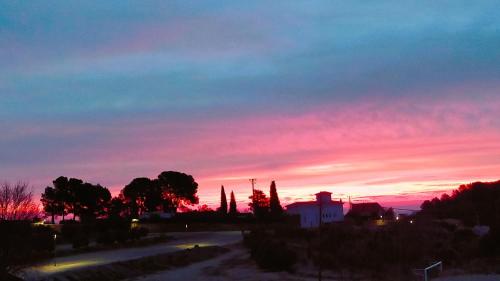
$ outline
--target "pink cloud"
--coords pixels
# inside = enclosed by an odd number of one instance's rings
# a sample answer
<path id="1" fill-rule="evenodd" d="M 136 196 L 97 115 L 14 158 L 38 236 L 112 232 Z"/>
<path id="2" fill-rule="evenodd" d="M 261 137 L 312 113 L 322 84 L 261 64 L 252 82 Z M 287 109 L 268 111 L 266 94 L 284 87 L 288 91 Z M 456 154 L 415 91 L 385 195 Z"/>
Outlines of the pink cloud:
<path id="1" fill-rule="evenodd" d="M 290 201 L 312 197 L 317 190 L 329 190 L 346 201 L 348 195 L 361 198 L 383 196 L 383 201 L 403 205 L 422 200 L 429 194 L 448 191 L 459 183 L 481 180 L 496 179 L 500 170 L 500 129 L 495 112 L 500 106 L 500 99 L 483 100 L 446 100 L 430 102 L 418 102 L 414 99 L 401 99 L 386 103 L 370 101 L 338 105 L 326 105 L 305 113 L 264 115 L 235 119 L 188 122 L 157 120 L 137 120 L 115 121 L 92 129 L 97 134 L 104 134 L 102 141 L 80 147 L 78 151 L 69 149 L 60 155 L 62 162 L 52 161 L 37 171 L 45 185 L 61 174 L 80 177 L 110 186 L 115 193 L 134 177 L 143 176 L 154 177 L 163 170 L 180 170 L 193 174 L 200 184 L 201 203 L 218 204 L 219 185 L 224 184 L 227 190 L 233 189 L 243 206 L 250 193 L 249 177 L 259 178 L 259 187 L 267 191 L 270 180 L 277 180 L 280 195 Z M 44 134 L 50 134 L 60 130 L 59 126 L 49 127 Z M 71 135 L 80 133 L 77 128 L 66 132 Z M 82 132 L 88 133 L 89 128 L 80 128 Z"/>

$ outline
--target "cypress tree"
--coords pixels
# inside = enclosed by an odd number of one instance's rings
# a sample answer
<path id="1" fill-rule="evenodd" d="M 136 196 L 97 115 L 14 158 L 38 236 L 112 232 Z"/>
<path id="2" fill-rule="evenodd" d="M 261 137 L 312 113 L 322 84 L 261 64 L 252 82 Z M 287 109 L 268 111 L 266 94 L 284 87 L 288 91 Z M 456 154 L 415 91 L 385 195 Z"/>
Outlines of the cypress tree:
<path id="1" fill-rule="evenodd" d="M 282 215 L 283 209 L 280 203 L 277 192 L 276 187 L 275 181 L 273 181 L 271 182 L 270 191 L 270 211 L 271 215 L 276 216 Z"/>
<path id="2" fill-rule="evenodd" d="M 236 215 L 237 213 L 237 207 L 235 199 L 235 196 L 233 191 L 231 191 L 230 199 L 229 212 L 230 215 Z"/>
<path id="3" fill-rule="evenodd" d="M 227 214 L 227 200 L 223 184 L 221 187 L 221 201 L 219 211 L 223 214 Z"/>

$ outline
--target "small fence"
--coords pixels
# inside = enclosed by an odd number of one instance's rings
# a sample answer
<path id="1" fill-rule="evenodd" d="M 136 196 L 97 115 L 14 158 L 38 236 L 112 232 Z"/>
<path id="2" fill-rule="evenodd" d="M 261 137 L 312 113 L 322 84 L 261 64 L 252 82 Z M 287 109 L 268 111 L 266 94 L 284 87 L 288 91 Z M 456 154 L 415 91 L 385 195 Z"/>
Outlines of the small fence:
<path id="1" fill-rule="evenodd" d="M 440 271 L 438 272 L 442 272 L 443 268 L 442 262 L 440 261 L 439 261 L 423 269 L 414 269 L 415 276 L 416 275 L 422 277 L 424 281 L 429 281 L 430 279 L 430 271 L 431 273 L 433 269 L 436 269 Z"/>

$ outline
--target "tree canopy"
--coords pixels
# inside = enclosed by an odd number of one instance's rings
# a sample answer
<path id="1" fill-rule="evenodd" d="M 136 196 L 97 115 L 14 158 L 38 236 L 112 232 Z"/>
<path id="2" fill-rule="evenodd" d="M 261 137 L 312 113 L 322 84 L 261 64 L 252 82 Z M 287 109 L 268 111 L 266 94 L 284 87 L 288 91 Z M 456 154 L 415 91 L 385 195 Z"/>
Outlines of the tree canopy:
<path id="1" fill-rule="evenodd" d="M 108 189 L 98 184 L 96 185 L 90 183 L 84 182 L 80 179 L 63 177 L 59 177 L 53 181 L 53 187 L 46 187 L 41 199 L 45 212 L 50 215 L 53 220 L 55 215 L 59 215 L 64 216 L 69 213 L 73 213 L 73 220 L 78 216 L 82 220 L 92 220 L 98 217 L 105 215 L 111 198 L 111 195 Z"/>
<path id="2" fill-rule="evenodd" d="M 157 181 L 144 177 L 133 179 L 130 183 L 123 188 L 121 192 L 125 200 L 129 207 L 129 212 L 132 217 L 137 217 L 146 212 L 153 212 L 158 210 L 162 203 L 162 192 Z"/>
<path id="3" fill-rule="evenodd" d="M 163 197 L 163 207 L 164 211 L 175 211 L 179 206 L 184 205 L 190 205 L 197 204 L 199 200 L 197 196 L 198 184 L 191 175 L 179 172 L 173 171 L 167 171 L 161 173 L 158 177 L 158 183 L 162 191 Z"/>
<path id="4" fill-rule="evenodd" d="M 494 182 L 477 182 L 465 185 L 461 185 L 458 189 L 453 191 L 451 195 L 444 194 L 439 198 L 435 198 L 431 200 L 426 200 L 421 206 L 422 210 L 419 215 L 430 216 L 436 218 L 454 218 L 459 219 L 468 225 L 479 224 L 490 225 L 499 224 L 500 218 L 500 181 Z"/>
<path id="5" fill-rule="evenodd" d="M 41 196 L 41 200 L 42 204 L 44 207 L 44 212 L 49 215 L 51 216 L 51 221 L 53 225 L 55 222 L 55 216 L 56 216 L 63 213 L 64 211 L 64 203 L 61 199 L 59 195 L 54 187 L 49 186 L 45 188 L 45 189 Z"/>
<path id="6" fill-rule="evenodd" d="M 266 197 L 265 193 L 261 190 L 255 189 L 253 193 L 249 198 L 251 201 L 249 205 L 252 211 L 257 218 L 264 218 L 269 212 L 269 198 Z"/>

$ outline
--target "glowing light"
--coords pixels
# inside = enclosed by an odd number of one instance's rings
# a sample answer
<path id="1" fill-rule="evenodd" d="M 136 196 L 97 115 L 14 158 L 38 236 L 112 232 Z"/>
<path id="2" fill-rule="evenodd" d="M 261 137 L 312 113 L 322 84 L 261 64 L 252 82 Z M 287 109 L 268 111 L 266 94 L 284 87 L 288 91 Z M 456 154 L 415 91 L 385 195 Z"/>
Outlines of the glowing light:
<path id="1" fill-rule="evenodd" d="M 69 270 L 85 267 L 93 265 L 96 265 L 100 263 L 98 260 L 82 260 L 84 261 L 72 262 L 64 262 L 60 263 L 56 266 L 50 265 L 46 265 L 35 268 L 35 269 L 44 273 L 54 273 Z"/>
<path id="2" fill-rule="evenodd" d="M 410 220 L 410 224 L 413 224 L 413 220 Z"/>
<path id="3" fill-rule="evenodd" d="M 195 247 L 197 244 L 199 247 L 203 247 L 214 246 L 215 244 L 207 242 L 202 242 L 200 243 L 189 243 L 176 245 L 175 247 L 181 249 L 191 249 Z"/>
<path id="4" fill-rule="evenodd" d="M 131 222 L 139 222 L 139 219 L 135 218 L 131 220 L 133 221 Z"/>

